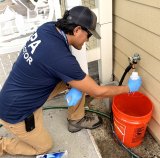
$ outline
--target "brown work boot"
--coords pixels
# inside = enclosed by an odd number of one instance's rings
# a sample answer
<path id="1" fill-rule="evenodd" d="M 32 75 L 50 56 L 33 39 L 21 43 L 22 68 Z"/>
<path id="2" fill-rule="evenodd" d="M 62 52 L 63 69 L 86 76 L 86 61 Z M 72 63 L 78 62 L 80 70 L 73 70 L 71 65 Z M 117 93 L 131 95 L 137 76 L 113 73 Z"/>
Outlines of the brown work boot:
<path id="1" fill-rule="evenodd" d="M 82 129 L 94 129 L 100 126 L 102 123 L 103 122 L 101 117 L 97 116 L 98 115 L 89 116 L 85 115 L 82 119 L 78 120 L 68 120 L 68 128 L 69 132 L 73 132 L 72 133 L 80 131 Z"/>

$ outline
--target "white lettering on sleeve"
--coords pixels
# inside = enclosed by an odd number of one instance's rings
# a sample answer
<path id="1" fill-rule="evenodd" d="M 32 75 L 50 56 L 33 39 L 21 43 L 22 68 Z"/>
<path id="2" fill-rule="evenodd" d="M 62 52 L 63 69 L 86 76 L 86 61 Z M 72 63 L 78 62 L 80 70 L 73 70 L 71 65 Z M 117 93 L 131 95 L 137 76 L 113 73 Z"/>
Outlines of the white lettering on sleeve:
<path id="1" fill-rule="evenodd" d="M 33 54 L 38 45 L 41 43 L 41 40 L 36 40 L 38 41 L 33 42 L 27 46 L 30 47 L 31 47 L 32 50 L 31 51 L 32 55 Z"/>
<path id="2" fill-rule="evenodd" d="M 30 38 L 31 41 L 34 41 L 38 36 L 37 32 L 35 32 Z"/>
<path id="3" fill-rule="evenodd" d="M 28 62 L 30 66 L 33 60 L 32 58 L 27 51 L 26 47 L 24 47 L 23 50 L 23 56 L 27 63 Z"/>
<path id="4" fill-rule="evenodd" d="M 26 45 L 23 49 L 23 56 L 26 61 L 26 63 L 27 61 L 30 66 L 33 60 L 33 57 L 32 56 L 34 53 L 36 49 L 41 42 L 41 40 L 36 40 L 38 37 L 38 35 L 36 31 L 30 38 L 28 42 L 30 41 L 31 43 L 27 46 L 30 47 L 31 47 L 31 51 L 30 54 L 27 50 Z"/>

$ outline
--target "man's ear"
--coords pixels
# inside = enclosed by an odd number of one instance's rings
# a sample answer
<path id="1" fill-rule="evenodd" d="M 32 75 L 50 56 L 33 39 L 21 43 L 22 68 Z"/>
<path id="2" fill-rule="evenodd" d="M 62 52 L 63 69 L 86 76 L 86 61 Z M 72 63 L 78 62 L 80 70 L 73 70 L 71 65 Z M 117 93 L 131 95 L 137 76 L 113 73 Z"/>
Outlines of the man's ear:
<path id="1" fill-rule="evenodd" d="M 74 35 L 79 32 L 80 29 L 81 31 L 81 26 L 76 26 L 78 27 L 75 27 L 73 31 L 73 35 Z"/>

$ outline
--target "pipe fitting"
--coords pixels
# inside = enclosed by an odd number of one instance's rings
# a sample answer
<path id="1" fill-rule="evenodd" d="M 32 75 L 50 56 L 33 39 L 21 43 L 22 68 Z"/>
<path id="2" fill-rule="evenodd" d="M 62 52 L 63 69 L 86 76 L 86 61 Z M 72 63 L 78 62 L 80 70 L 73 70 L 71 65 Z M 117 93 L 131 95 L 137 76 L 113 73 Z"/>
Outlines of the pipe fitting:
<path id="1" fill-rule="evenodd" d="M 136 52 L 133 56 L 128 58 L 130 64 L 132 65 L 137 64 L 138 61 L 141 60 L 140 55 L 137 53 Z"/>

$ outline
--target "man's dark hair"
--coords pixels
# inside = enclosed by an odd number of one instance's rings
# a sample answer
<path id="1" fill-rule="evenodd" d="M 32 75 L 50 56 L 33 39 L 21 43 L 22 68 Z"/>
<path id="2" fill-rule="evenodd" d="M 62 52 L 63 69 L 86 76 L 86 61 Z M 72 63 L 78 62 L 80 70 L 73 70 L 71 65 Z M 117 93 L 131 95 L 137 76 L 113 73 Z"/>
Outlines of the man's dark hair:
<path id="1" fill-rule="evenodd" d="M 71 23 L 68 22 L 67 17 L 69 16 L 69 12 L 70 11 L 66 10 L 63 16 L 63 18 L 59 19 L 58 20 L 55 24 L 55 26 L 62 30 L 62 32 L 63 30 L 65 34 L 68 34 L 73 35 L 73 32 L 74 28 L 78 26 L 77 24 Z"/>
<path id="2" fill-rule="evenodd" d="M 80 26 L 82 27 L 82 29 L 87 31 L 88 34 L 89 32 L 89 36 L 92 35 L 99 39 L 101 38 L 99 34 L 97 33 L 96 28 L 97 18 L 96 14 L 87 7 L 83 6 L 76 6 L 72 8 L 69 11 L 65 11 L 63 18 L 58 20 L 56 23 L 56 26 L 60 29 L 64 31 L 64 33 L 73 35 L 73 31 L 75 27 Z"/>

